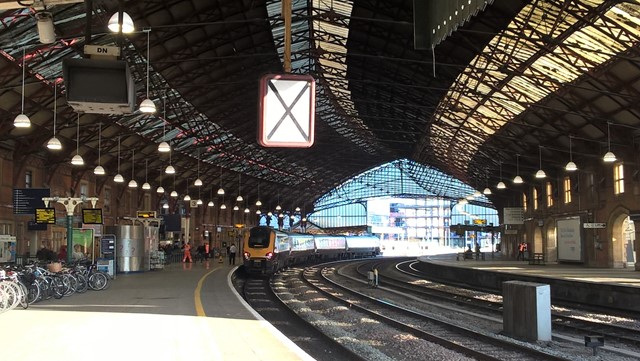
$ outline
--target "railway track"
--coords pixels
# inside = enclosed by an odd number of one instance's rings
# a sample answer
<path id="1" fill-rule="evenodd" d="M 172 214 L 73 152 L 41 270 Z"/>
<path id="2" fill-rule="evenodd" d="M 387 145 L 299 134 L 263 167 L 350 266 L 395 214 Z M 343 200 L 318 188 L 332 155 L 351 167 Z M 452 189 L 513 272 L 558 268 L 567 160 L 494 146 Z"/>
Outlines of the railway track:
<path id="1" fill-rule="evenodd" d="M 383 324 L 393 329 L 390 333 L 397 335 L 410 335 L 415 339 L 429 342 L 432 346 L 427 346 L 426 350 L 440 348 L 476 359 L 485 360 L 568 360 L 569 358 L 550 354 L 541 349 L 503 337 L 477 331 L 450 323 L 409 309 L 389 304 L 383 300 L 364 295 L 356 290 L 337 284 L 327 278 L 327 274 L 334 274 L 335 268 L 319 266 L 305 268 L 302 280 L 294 278 L 301 277 L 292 270 L 285 272 L 289 280 L 281 282 L 287 285 L 286 289 L 294 289 L 299 294 L 313 294 L 306 306 L 298 306 L 310 314 L 312 309 L 324 310 L 346 310 L 355 319 L 370 319 L 369 323 Z M 368 345 L 379 344 L 380 351 L 394 359 L 407 359 L 402 350 L 393 351 L 393 346 L 374 339 L 365 341 Z M 328 323 L 345 324 L 345 329 L 354 327 L 340 317 L 337 321 L 326 320 L 318 321 L 320 323 Z M 419 359 L 424 360 L 426 356 L 422 352 Z M 442 359 L 441 355 L 430 359 Z M 366 357 L 372 359 L 376 357 Z"/>

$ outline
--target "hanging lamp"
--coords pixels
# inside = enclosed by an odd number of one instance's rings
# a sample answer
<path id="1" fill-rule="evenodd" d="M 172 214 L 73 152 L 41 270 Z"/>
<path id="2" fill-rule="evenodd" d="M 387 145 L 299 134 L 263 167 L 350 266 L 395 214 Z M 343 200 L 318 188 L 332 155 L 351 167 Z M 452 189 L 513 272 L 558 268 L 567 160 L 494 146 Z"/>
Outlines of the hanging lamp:
<path id="1" fill-rule="evenodd" d="M 105 175 L 105 173 L 106 173 L 104 169 L 101 165 L 101 127 L 102 123 L 100 121 L 99 124 L 99 133 L 98 152 L 98 164 L 94 169 L 94 174 L 97 175 Z"/>
<path id="2" fill-rule="evenodd" d="M 156 113 L 156 107 L 153 101 L 149 97 L 149 84 L 150 62 L 149 58 L 150 54 L 150 33 L 151 29 L 146 29 L 144 30 L 147 34 L 147 54 L 146 63 L 147 67 L 146 72 L 146 99 L 143 100 L 140 105 L 139 110 L 144 113 Z"/>
<path id="3" fill-rule="evenodd" d="M 570 161 L 566 164 L 565 169 L 567 171 L 568 171 L 572 172 L 577 170 L 578 169 L 576 164 L 572 161 L 572 137 L 570 134 L 569 139 L 569 143 L 570 157 Z"/>
<path id="4" fill-rule="evenodd" d="M 136 149 L 132 150 L 132 178 L 128 184 L 128 187 L 131 188 L 137 188 L 138 185 L 134 178 L 135 178 L 135 150 Z"/>
<path id="5" fill-rule="evenodd" d="M 171 197 L 176 198 L 178 197 L 178 192 L 177 194 L 176 188 L 175 175 L 174 173 L 173 180 L 174 189 L 170 194 Z"/>
<path id="6" fill-rule="evenodd" d="M 546 177 L 546 173 L 545 172 L 542 168 L 541 157 L 541 146 L 539 146 L 539 170 L 536 172 L 535 177 L 536 178 L 541 179 Z"/>
<path id="7" fill-rule="evenodd" d="M 262 203 L 260 200 L 260 182 L 258 185 L 258 198 L 255 204 L 255 205 L 259 207 L 263 204 Z"/>
<path id="8" fill-rule="evenodd" d="M 218 195 L 224 195 L 225 193 L 224 189 L 222 187 L 222 165 L 220 165 L 220 187 L 217 192 Z"/>
<path id="9" fill-rule="evenodd" d="M 491 195 L 492 193 L 492 192 L 488 185 L 488 183 L 489 175 L 488 170 L 485 175 L 485 189 L 483 190 L 483 194 L 486 195 Z"/>
<path id="10" fill-rule="evenodd" d="M 523 182 L 523 180 L 521 176 L 520 178 L 519 171 L 519 154 L 516 155 L 517 167 L 516 176 L 514 177 L 513 182 L 515 184 L 522 184 Z"/>
<path id="11" fill-rule="evenodd" d="M 163 99 L 163 132 L 162 141 L 158 146 L 158 151 L 162 153 L 166 153 L 171 151 L 171 147 L 169 145 L 166 141 L 166 124 L 167 120 L 166 115 L 166 95 L 167 97 L 166 93 Z"/>
<path id="12" fill-rule="evenodd" d="M 47 148 L 51 150 L 58 150 L 62 149 L 62 145 L 60 141 L 56 136 L 56 130 L 57 108 L 57 81 L 54 81 L 54 102 L 53 125 L 53 137 L 49 139 L 48 143 L 47 144 Z"/>
<path id="13" fill-rule="evenodd" d="M 71 160 L 71 164 L 76 166 L 80 166 L 84 165 L 84 161 L 82 157 L 82 156 L 79 155 L 79 139 L 80 119 L 80 115 L 78 112 L 77 117 L 77 145 L 76 154 Z"/>
<path id="14" fill-rule="evenodd" d="M 186 187 L 186 193 L 183 199 L 185 201 L 190 201 L 191 199 L 191 197 L 189 195 L 189 181 L 187 178 Z"/>
<path id="15" fill-rule="evenodd" d="M 241 175 L 240 173 L 238 174 L 239 180 L 239 184 L 238 195 L 236 199 L 237 202 L 241 202 L 243 201 L 243 197 L 241 195 Z"/>
<path id="16" fill-rule="evenodd" d="M 615 155 L 612 151 L 611 153 L 610 134 L 610 122 L 607 122 L 607 128 L 608 148 L 608 152 L 604 155 L 603 160 L 605 162 L 609 163 L 614 162 L 617 160 Z"/>
<path id="17" fill-rule="evenodd" d="M 170 150 L 169 155 L 170 155 L 169 164 L 166 168 L 165 171 L 166 174 L 175 174 L 175 168 L 171 165 L 172 159 L 172 153 Z"/>
<path id="18" fill-rule="evenodd" d="M 502 163 L 500 160 L 499 167 L 499 172 L 500 180 L 498 184 L 496 186 L 497 189 L 505 189 L 506 187 L 505 183 L 502 180 Z"/>
<path id="19" fill-rule="evenodd" d="M 118 183 L 122 183 L 124 182 L 124 178 L 123 177 L 120 173 L 119 171 L 120 169 L 120 150 L 121 142 L 121 138 L 119 135 L 118 140 L 118 152 L 117 169 L 117 173 L 114 177 L 114 182 Z"/>
<path id="20" fill-rule="evenodd" d="M 22 71 L 22 86 L 21 109 L 21 113 L 15 118 L 13 123 L 16 128 L 28 128 L 31 126 L 31 122 L 28 116 L 24 114 L 25 92 L 25 75 L 26 67 L 25 63 L 26 55 L 26 50 L 27 49 L 23 48 Z"/>
<path id="21" fill-rule="evenodd" d="M 148 182 L 148 160 L 149 159 L 145 160 L 145 183 L 143 183 L 142 188 L 143 190 L 147 190 L 151 189 L 151 185 Z"/>
<path id="22" fill-rule="evenodd" d="M 160 185 L 156 190 L 156 192 L 160 194 L 165 193 L 165 189 L 162 186 L 162 171 L 160 168 Z"/>
<path id="23" fill-rule="evenodd" d="M 197 166 L 197 178 L 194 182 L 194 185 L 198 187 L 201 187 L 203 184 L 202 180 L 200 178 L 200 150 L 198 147 L 197 157 L 198 161 Z"/>

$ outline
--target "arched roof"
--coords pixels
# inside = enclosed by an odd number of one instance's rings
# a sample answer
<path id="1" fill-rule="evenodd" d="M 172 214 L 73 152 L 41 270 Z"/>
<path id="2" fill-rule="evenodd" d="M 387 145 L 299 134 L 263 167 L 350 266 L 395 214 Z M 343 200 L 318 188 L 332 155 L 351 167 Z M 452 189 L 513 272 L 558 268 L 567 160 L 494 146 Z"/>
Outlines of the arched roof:
<path id="1" fill-rule="evenodd" d="M 157 155 L 157 144 L 166 139 L 174 149 L 171 162 L 178 170 L 176 189 L 182 190 L 199 175 L 205 182 L 202 195 L 213 194 L 221 183 L 229 195 L 240 192 L 253 203 L 259 194 L 265 204 L 274 204 L 278 194 L 285 208 L 311 202 L 353 176 L 391 161 L 405 159 L 439 169 L 477 189 L 498 182 L 501 167 L 505 179 L 520 173 L 532 176 L 541 163 L 550 177 L 562 173 L 571 141 L 573 160 L 580 165 L 598 162 L 610 144 L 616 155 L 633 159 L 636 130 L 640 125 L 638 110 L 638 43 L 640 7 L 637 1 L 553 0 L 540 1 L 494 0 L 431 50 L 415 50 L 413 39 L 413 0 L 304 1 L 292 0 L 292 73 L 310 74 L 317 80 L 316 143 L 309 149 L 262 148 L 256 143 L 258 82 L 262 74 L 283 72 L 284 23 L 280 13 L 280 1 L 211 0 L 120 1 L 124 10 L 131 15 L 138 31 L 120 39 L 106 30 L 107 19 L 118 9 L 119 1 L 36 0 L 32 1 L 0 1 L 0 80 L 0 146 L 14 151 L 18 161 L 27 155 L 40 154 L 54 170 L 75 155 L 76 117 L 63 100 L 65 87 L 59 86 L 57 134 L 65 146 L 61 152 L 51 154 L 44 146 L 53 132 L 54 81 L 61 81 L 61 58 L 82 57 L 84 44 L 119 44 L 136 80 L 137 103 L 146 97 L 147 34 L 142 29 L 149 29 L 150 96 L 160 110 L 152 116 L 137 112 L 126 116 L 81 115 L 80 152 L 88 165 L 73 174 L 89 173 L 99 160 L 112 178 L 118 163 L 117 140 L 121 137 L 121 173 L 130 179 L 132 152 L 136 154 L 135 176 L 140 184 L 147 174 L 150 183 L 172 189 L 172 180 L 161 171 L 170 162 L 167 155 Z M 57 39 L 52 45 L 39 43 L 34 15 L 43 6 L 53 14 Z M 34 123 L 30 130 L 13 129 L 12 120 L 21 110 L 22 49 L 27 67 L 25 111 Z M 98 125 L 103 124 L 99 152 Z M 501 196 L 495 192 L 491 199 L 499 201 Z"/>

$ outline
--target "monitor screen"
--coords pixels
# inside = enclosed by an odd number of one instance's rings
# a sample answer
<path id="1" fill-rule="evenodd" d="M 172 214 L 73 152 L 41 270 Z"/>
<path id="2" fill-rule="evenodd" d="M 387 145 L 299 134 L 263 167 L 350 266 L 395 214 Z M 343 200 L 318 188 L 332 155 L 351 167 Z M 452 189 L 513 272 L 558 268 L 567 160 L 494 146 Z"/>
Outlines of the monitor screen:
<path id="1" fill-rule="evenodd" d="M 38 224 L 55 224 L 56 222 L 55 208 L 35 208 L 35 222 Z"/>
<path id="2" fill-rule="evenodd" d="M 84 208 L 86 209 L 82 209 L 82 219 L 84 224 L 103 224 L 102 209 L 100 208 Z"/>

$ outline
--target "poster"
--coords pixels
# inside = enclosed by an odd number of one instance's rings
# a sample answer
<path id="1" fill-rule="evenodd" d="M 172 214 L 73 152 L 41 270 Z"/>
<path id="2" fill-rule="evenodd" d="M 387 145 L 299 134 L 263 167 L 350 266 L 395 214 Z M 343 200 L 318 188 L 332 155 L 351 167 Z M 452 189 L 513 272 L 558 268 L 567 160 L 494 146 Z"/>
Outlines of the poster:
<path id="1" fill-rule="evenodd" d="M 557 220 L 557 236 L 558 258 L 559 261 L 583 262 L 582 253 L 582 240 L 581 222 L 579 217 L 574 217 L 572 218 Z"/>
<path id="2" fill-rule="evenodd" d="M 73 228 L 72 239 L 73 247 L 71 251 L 72 253 L 72 258 L 76 259 L 80 257 L 80 252 L 85 257 L 92 258 L 93 247 L 94 237 L 94 230 L 82 228 L 83 229 Z"/>

